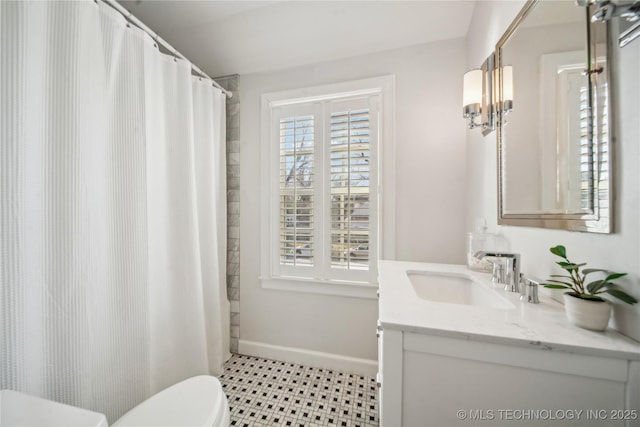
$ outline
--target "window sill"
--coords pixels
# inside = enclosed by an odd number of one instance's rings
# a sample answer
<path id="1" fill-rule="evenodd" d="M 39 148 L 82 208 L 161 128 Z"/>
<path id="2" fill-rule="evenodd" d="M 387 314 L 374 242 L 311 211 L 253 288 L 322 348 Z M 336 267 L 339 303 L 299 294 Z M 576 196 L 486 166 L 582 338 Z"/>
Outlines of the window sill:
<path id="1" fill-rule="evenodd" d="M 260 277 L 261 287 L 265 289 L 280 290 L 307 293 L 359 298 L 366 299 L 377 299 L 378 284 L 374 284 L 333 280 L 323 280 L 289 277 L 272 277 L 268 278 Z"/>

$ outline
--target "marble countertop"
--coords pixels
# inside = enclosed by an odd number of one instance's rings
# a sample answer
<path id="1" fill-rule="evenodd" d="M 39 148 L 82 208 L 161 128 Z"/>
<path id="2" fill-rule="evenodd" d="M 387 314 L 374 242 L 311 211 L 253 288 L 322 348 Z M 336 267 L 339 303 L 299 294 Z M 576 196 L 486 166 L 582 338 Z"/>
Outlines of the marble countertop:
<path id="1" fill-rule="evenodd" d="M 491 284 L 490 274 L 471 271 L 462 265 L 438 264 L 392 261 L 379 261 L 379 320 L 383 329 L 393 329 L 477 341 L 513 345 L 580 354 L 634 360 L 640 360 L 640 343 L 609 328 L 604 332 L 589 331 L 570 324 L 566 317 L 563 305 L 548 297 L 540 296 L 540 304 L 523 303 L 519 299 L 519 293 L 508 292 Z M 505 298 L 511 303 L 511 308 L 492 308 L 428 301 L 417 297 L 406 271 L 429 271 L 464 275 Z"/>

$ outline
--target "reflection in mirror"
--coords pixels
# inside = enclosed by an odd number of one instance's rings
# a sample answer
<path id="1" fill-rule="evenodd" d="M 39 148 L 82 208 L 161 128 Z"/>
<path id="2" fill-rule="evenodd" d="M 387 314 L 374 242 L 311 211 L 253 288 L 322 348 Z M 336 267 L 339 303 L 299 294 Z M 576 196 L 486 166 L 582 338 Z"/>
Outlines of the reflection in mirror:
<path id="1" fill-rule="evenodd" d="M 626 19 L 620 21 L 619 37 L 618 38 L 620 47 L 624 47 L 634 40 L 640 37 L 640 20 L 631 21 Z"/>
<path id="2" fill-rule="evenodd" d="M 588 10 L 571 2 L 545 2 L 529 1 L 497 45 L 496 53 L 499 70 L 506 66 L 512 66 L 513 82 L 513 109 L 498 120 L 499 161 L 499 223 L 504 224 L 610 233 L 609 208 L 609 127 L 606 46 L 606 24 L 593 24 L 588 19 Z M 506 95 L 499 89 L 499 101 Z"/>

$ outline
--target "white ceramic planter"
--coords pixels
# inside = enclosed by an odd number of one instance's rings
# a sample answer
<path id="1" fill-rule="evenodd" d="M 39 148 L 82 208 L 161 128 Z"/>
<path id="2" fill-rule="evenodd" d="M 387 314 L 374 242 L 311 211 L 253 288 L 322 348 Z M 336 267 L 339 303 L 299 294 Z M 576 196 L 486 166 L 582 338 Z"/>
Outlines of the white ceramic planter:
<path id="1" fill-rule="evenodd" d="M 611 305 L 607 302 L 591 301 L 575 297 L 565 293 L 563 296 L 566 314 L 570 322 L 582 328 L 597 331 L 604 331 L 608 324 L 611 313 Z"/>

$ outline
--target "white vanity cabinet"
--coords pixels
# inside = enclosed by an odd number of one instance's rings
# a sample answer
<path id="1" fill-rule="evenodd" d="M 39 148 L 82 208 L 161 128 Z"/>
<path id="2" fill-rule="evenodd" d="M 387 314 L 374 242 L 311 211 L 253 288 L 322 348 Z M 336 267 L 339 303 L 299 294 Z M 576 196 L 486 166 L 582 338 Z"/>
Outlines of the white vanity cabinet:
<path id="1" fill-rule="evenodd" d="M 414 271 L 420 268 L 446 268 L 438 265 L 384 261 L 381 266 L 380 285 L 379 358 L 380 413 L 381 427 L 474 426 L 640 426 L 640 344 L 612 331 L 601 333 L 585 331 L 567 323 L 561 306 L 550 300 L 544 300 L 540 305 L 521 304 L 515 294 L 506 296 L 514 306 L 508 310 L 480 309 L 419 301 L 403 276 L 403 271 Z M 448 270 L 464 272 L 449 266 Z"/>
<path id="2" fill-rule="evenodd" d="M 497 425 L 512 426 L 517 425 L 640 426 L 640 392 L 631 388 L 640 380 L 640 364 L 636 361 L 592 356 L 474 341 L 388 329 L 381 332 L 380 395 L 381 427 L 404 427 Z"/>

